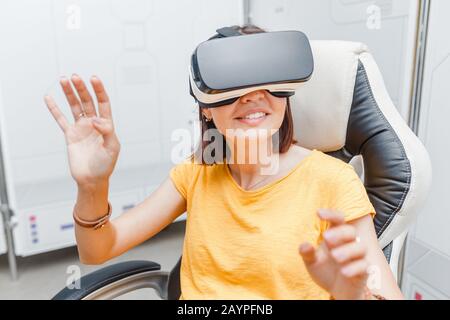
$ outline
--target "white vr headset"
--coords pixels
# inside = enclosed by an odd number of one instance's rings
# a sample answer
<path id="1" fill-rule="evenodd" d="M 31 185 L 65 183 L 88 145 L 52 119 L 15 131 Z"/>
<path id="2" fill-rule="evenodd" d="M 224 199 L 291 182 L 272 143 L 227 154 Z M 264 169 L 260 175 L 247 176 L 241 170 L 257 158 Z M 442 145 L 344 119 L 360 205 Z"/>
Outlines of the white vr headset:
<path id="1" fill-rule="evenodd" d="M 272 32 L 243 35 L 230 26 L 218 30 L 216 36 L 198 46 L 191 57 L 190 76 L 190 92 L 201 108 L 212 108 L 224 106 L 233 103 L 243 96 L 251 92 L 259 90 L 266 90 L 276 97 L 289 97 L 295 94 L 296 89 L 304 82 L 309 80 L 313 72 L 314 64 L 312 52 L 309 41 L 305 34 L 299 31 L 290 31 Z"/>

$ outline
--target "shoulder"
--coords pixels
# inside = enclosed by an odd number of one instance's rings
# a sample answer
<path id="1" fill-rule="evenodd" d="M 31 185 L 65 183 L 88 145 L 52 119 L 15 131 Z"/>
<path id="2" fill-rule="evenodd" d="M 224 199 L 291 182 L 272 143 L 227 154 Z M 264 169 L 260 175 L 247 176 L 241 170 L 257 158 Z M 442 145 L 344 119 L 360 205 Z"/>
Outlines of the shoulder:
<path id="1" fill-rule="evenodd" d="M 342 174 L 347 174 L 352 172 L 356 174 L 352 166 L 341 160 L 325 153 L 320 151 L 314 150 L 314 155 L 313 160 L 314 170 L 317 170 L 317 172 L 321 173 L 328 178 Z"/>
<path id="2" fill-rule="evenodd" d="M 195 160 L 189 158 L 179 163 L 174 165 L 174 166 L 171 170 L 172 173 L 176 173 L 180 175 L 193 177 L 192 176 L 196 174 L 197 174 L 203 169 L 204 165 L 196 163 Z"/>
<path id="3" fill-rule="evenodd" d="M 214 174 L 215 172 L 219 171 L 221 165 L 216 164 L 212 165 L 202 164 L 192 159 L 187 159 L 180 163 L 175 165 L 171 170 L 171 176 L 175 176 L 182 177 L 186 180 L 191 182 L 195 180 L 201 176 Z"/>
<path id="4" fill-rule="evenodd" d="M 328 187 L 334 189 L 343 187 L 356 186 L 359 188 L 363 185 L 362 180 L 355 170 L 353 166 L 339 159 L 320 151 L 315 151 L 315 154 L 312 159 L 311 164 L 312 169 L 310 170 L 317 180 L 322 182 Z"/>
<path id="5" fill-rule="evenodd" d="M 188 159 L 176 165 L 170 170 L 170 178 L 182 196 L 187 199 L 191 191 L 196 183 L 200 180 L 205 180 L 202 177 L 207 169 L 208 165 L 199 164 L 191 159 Z"/>

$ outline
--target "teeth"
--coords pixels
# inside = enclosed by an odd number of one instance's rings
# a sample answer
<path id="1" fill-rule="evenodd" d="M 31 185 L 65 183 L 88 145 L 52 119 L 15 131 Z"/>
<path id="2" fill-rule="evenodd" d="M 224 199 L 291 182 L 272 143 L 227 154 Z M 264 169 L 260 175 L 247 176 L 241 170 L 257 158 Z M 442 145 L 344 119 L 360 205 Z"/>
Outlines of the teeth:
<path id="1" fill-rule="evenodd" d="M 262 112 L 258 112 L 256 113 L 250 114 L 244 117 L 244 119 L 258 119 L 264 117 L 266 114 Z"/>

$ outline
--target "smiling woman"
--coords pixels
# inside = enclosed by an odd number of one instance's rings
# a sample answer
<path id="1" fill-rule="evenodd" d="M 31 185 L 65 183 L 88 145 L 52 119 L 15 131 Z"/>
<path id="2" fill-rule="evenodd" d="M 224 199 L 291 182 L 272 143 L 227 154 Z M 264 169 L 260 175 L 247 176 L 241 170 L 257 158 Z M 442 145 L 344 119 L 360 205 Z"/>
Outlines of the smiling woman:
<path id="1" fill-rule="evenodd" d="M 199 119 L 201 123 L 201 140 L 198 149 L 193 156 L 196 161 L 203 164 L 210 164 L 218 161 L 222 162 L 224 159 L 218 159 L 215 156 L 213 161 L 205 161 L 205 152 L 211 143 L 208 139 L 203 138 L 209 136 L 208 131 L 215 130 L 224 136 L 226 131 L 230 132 L 230 129 L 247 129 L 256 127 L 260 129 L 265 129 L 268 136 L 271 129 L 275 129 L 272 133 L 277 135 L 275 141 L 271 141 L 267 146 L 272 146 L 274 150 L 280 153 L 284 153 L 288 151 L 292 144 L 298 143 L 294 137 L 294 126 L 289 97 L 281 97 L 271 94 L 267 91 L 261 90 L 246 95 L 231 104 L 216 108 L 199 108 Z M 245 35 L 265 33 L 263 29 L 253 25 L 249 25 L 242 27 L 236 26 L 231 28 L 240 34 Z M 221 153 L 224 157 L 230 153 L 229 146 L 225 143 L 226 139 L 220 139 L 212 142 L 216 144 L 214 149 L 223 148 Z M 271 103 L 264 106 L 255 107 L 254 104 L 248 104 L 249 100 L 259 100 L 263 94 Z M 248 108 L 242 108 L 242 104 L 248 105 Z M 223 145 L 216 145 L 219 143 Z"/>
<path id="2" fill-rule="evenodd" d="M 74 209 L 76 238 L 81 262 L 89 264 L 101 264 L 123 253 L 154 236 L 183 213 L 187 211 L 187 221 L 180 272 L 181 299 L 330 299 L 374 299 L 372 292 L 392 299 L 403 298 L 379 245 L 372 219 L 376 213 L 361 181 L 350 165 L 316 150 L 311 150 L 295 145 L 292 115 L 288 96 L 259 88 L 252 88 L 229 103 L 199 110 L 203 134 L 210 130 L 219 132 L 225 142 L 221 148 L 229 147 L 231 159 L 224 158 L 210 165 L 195 161 L 195 156 L 172 168 L 166 181 L 145 200 L 117 218 L 109 220 L 110 206 L 108 202 L 109 181 L 121 148 L 115 131 L 110 102 L 102 83 L 98 78 L 92 77 L 91 82 L 97 98 L 98 108 L 81 78 L 75 75 L 70 79 L 61 79 L 61 85 L 71 108 L 74 121 L 71 125 L 50 96 L 45 98 L 50 111 L 61 128 L 66 138 L 71 173 L 78 186 L 77 202 Z M 268 162 L 278 164 L 268 175 L 262 170 L 266 164 L 260 161 L 252 162 L 247 157 L 234 162 L 239 150 L 252 157 L 254 151 L 247 142 L 254 141 L 266 146 Z M 380 288 L 367 288 L 368 265 L 377 268 L 383 281 Z M 235 35 L 262 31 L 255 27 L 235 28 Z M 207 140 L 200 145 L 201 154 L 210 146 Z M 232 32 L 227 28 L 218 30 L 224 33 Z M 281 49 L 289 51 L 287 43 Z M 279 143 L 273 143 L 275 138 L 279 137 Z"/>
<path id="3" fill-rule="evenodd" d="M 224 160 L 235 162 L 242 158 L 247 158 L 251 155 L 246 152 L 246 145 L 253 144 L 260 156 L 271 154 L 277 155 L 287 152 L 295 142 L 293 128 L 293 121 L 288 98 L 278 98 L 263 90 L 252 92 L 240 98 L 233 104 L 210 109 L 201 109 L 202 133 L 202 141 L 195 155 L 198 162 L 204 164 L 220 163 Z M 212 142 L 217 150 L 223 149 L 223 158 L 207 153 Z M 211 143 L 203 137 L 210 137 L 212 133 L 215 138 Z M 211 156 L 214 161 L 210 161 Z"/>

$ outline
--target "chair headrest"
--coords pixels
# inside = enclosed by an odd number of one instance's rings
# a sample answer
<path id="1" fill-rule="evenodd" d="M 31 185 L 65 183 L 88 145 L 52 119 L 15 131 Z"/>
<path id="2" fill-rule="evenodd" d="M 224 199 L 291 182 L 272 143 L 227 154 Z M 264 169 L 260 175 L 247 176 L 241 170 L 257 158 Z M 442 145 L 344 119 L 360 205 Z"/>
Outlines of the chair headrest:
<path id="1" fill-rule="evenodd" d="M 296 91 L 296 95 L 291 98 L 291 104 L 295 126 L 295 133 L 300 145 L 310 149 L 316 149 L 326 152 L 340 150 L 345 144 L 348 119 L 352 102 L 359 57 L 364 52 L 368 52 L 367 46 L 361 43 L 341 41 L 311 41 L 311 45 L 315 62 L 313 77 Z"/>

